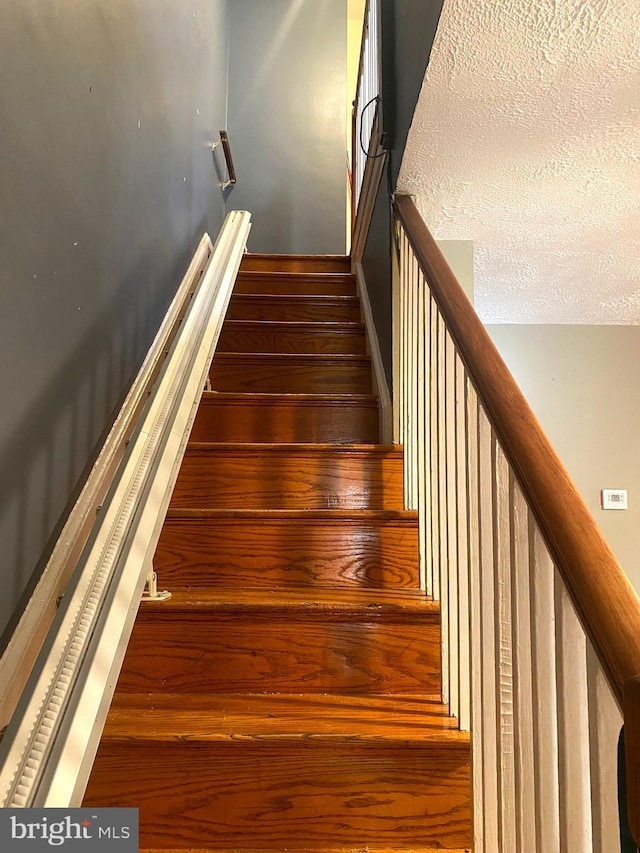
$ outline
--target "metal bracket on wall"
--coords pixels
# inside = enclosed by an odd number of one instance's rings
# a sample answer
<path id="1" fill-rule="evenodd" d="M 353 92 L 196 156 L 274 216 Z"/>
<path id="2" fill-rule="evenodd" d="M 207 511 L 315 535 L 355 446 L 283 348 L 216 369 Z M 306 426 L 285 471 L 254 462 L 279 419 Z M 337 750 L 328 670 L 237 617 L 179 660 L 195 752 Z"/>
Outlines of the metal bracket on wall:
<path id="1" fill-rule="evenodd" d="M 230 146 L 228 135 L 226 131 L 222 130 L 220 132 L 220 139 L 211 143 L 212 149 L 214 152 L 218 145 L 222 145 L 228 174 L 228 180 L 221 183 L 221 187 L 223 190 L 236 183 L 237 181 Z"/>

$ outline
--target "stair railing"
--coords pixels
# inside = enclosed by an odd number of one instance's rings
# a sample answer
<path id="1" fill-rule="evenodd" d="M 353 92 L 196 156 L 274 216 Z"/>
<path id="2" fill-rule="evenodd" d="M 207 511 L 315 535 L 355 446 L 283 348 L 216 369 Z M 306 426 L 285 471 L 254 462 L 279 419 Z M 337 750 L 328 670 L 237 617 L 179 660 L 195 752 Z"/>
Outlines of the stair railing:
<path id="1" fill-rule="evenodd" d="M 250 229 L 250 215 L 238 210 L 227 216 L 213 249 L 206 234 L 183 285 L 188 288 L 193 274 L 199 281 L 189 302 L 183 292 L 172 304 L 125 404 L 126 414 L 118 420 L 107 441 L 125 441 L 126 447 L 101 504 L 93 526 L 79 554 L 67 553 L 75 567 L 0 745 L 0 807 L 78 806 L 81 802 L 143 590 L 152 569 L 152 559 L 221 328 Z M 103 488 L 95 483 L 81 496 L 82 510 L 67 532 L 79 538 L 90 496 Z M 182 318 L 161 368 L 158 359 L 178 313 Z M 149 397 L 132 427 L 139 396 Z M 110 447 L 101 456 L 119 455 L 118 447 Z M 103 466 L 98 466 L 98 480 L 103 478 Z"/>
<path id="2" fill-rule="evenodd" d="M 352 200 L 352 218 L 353 226 L 351 255 L 355 264 L 362 259 L 377 192 L 386 158 L 382 143 L 381 78 L 380 0 L 367 0 L 365 7 L 359 69 L 352 121 L 352 163 L 353 183 L 351 196 Z"/>
<path id="3" fill-rule="evenodd" d="M 617 743 L 624 700 L 630 826 L 637 837 L 640 752 L 640 601 L 409 197 L 395 200 L 394 342 L 395 440 L 405 445 L 407 506 L 419 513 L 422 578 L 425 591 L 441 602 L 443 693 L 462 729 L 472 731 L 475 852 L 506 853 L 537 851 L 620 851 L 616 773 Z"/>

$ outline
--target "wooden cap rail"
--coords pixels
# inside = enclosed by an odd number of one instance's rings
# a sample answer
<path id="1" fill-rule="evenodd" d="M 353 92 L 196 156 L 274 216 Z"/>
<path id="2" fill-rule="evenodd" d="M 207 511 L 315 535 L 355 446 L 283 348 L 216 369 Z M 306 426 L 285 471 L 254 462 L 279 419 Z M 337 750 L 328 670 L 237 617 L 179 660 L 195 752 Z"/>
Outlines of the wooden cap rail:
<path id="1" fill-rule="evenodd" d="M 585 630 L 597 652 L 618 702 L 622 706 L 625 682 L 640 674 L 640 600 L 543 430 L 410 198 L 396 197 L 395 208 L 462 359 L 511 466 L 516 474 L 552 557 L 567 587 Z"/>

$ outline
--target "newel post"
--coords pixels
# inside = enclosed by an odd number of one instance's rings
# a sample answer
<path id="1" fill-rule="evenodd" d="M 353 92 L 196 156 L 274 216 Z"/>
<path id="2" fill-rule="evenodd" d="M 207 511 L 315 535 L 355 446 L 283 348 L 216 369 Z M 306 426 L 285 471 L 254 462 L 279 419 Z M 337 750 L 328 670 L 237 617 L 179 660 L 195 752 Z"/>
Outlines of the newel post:
<path id="1" fill-rule="evenodd" d="M 636 676 L 625 683 L 623 703 L 624 725 L 624 754 L 626 769 L 626 795 L 628 827 L 636 844 L 640 846 L 640 676 Z"/>

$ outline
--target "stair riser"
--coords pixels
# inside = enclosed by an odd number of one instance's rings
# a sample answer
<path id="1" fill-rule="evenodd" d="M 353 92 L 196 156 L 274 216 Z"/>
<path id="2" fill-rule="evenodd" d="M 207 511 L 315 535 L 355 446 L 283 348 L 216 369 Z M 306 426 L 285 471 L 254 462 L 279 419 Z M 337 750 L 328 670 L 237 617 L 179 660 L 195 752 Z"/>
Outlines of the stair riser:
<path id="1" fill-rule="evenodd" d="M 471 843 L 468 751 L 427 749 L 415 744 L 393 749 L 354 745 L 274 744 L 237 741 L 205 747 L 195 744 L 147 746 L 132 743 L 112 745 L 107 742 L 100 747 L 85 798 L 85 806 L 125 806 L 135 803 L 140 809 L 141 845 L 148 847 L 201 847 L 203 839 L 215 839 L 215 849 L 329 849 L 345 845 L 361 850 L 371 845 L 399 848 L 417 846 L 469 847 Z"/>
<path id="2" fill-rule="evenodd" d="M 423 617 L 418 624 L 407 619 L 400 619 L 396 622 L 361 619 L 352 623 L 342 618 L 328 619 L 323 613 L 303 620 L 278 615 L 261 619 L 252 614 L 227 616 L 214 612 L 162 615 L 162 604 L 144 606 L 138 615 L 121 673 L 118 690 L 130 692 L 213 693 L 264 692 L 299 692 L 435 694 L 440 692 L 439 628 L 435 619 Z"/>
<path id="3" fill-rule="evenodd" d="M 417 558 L 418 541 L 416 525 L 384 525 L 295 520 L 287 520 L 169 519 L 164 524 L 154 561 L 162 586 L 238 587 L 335 586 L 351 588 L 417 588 L 419 584 Z"/>
<path id="4" fill-rule="evenodd" d="M 267 255 L 250 253 L 244 255 L 240 267 L 240 271 L 262 271 L 296 273 L 351 273 L 351 261 L 349 257 L 343 256 L 285 255 Z"/>
<path id="5" fill-rule="evenodd" d="M 285 276 L 260 272 L 240 271 L 234 287 L 234 294 L 243 294 L 304 295 L 356 296 L 355 276 L 348 274 L 339 275 L 323 274 L 300 274 L 292 273 Z"/>
<path id="6" fill-rule="evenodd" d="M 324 360 L 319 356 L 311 356 L 304 359 L 281 361 L 277 355 L 265 358 L 256 357 L 254 361 L 250 356 L 220 353 L 215 359 L 209 373 L 212 390 L 235 393 L 257 392 L 264 393 L 338 393 L 371 394 L 371 372 L 368 363 L 346 363 L 334 364 Z"/>
<path id="7" fill-rule="evenodd" d="M 326 331 L 320 324 L 316 330 L 310 325 L 306 326 L 300 325 L 290 328 L 287 324 L 267 323 L 259 321 L 253 322 L 231 321 L 224 324 L 216 353 L 274 353 L 297 354 L 347 354 L 364 355 L 366 351 L 365 344 L 365 336 L 363 331 L 345 329 Z"/>
<path id="8" fill-rule="evenodd" d="M 357 299 L 318 297 L 291 297 L 239 295 L 231 298 L 226 318 L 230 320 L 257 320 L 297 322 L 361 322 L 359 303 Z"/>
<path id="9" fill-rule="evenodd" d="M 378 441 L 379 431 L 378 410 L 376 404 L 364 403 L 321 403 L 316 404 L 296 401 L 271 403 L 263 401 L 254 401 L 249 398 L 234 400 L 215 399 L 215 395 L 203 398 L 196 416 L 190 441 L 298 442 L 355 443 L 373 443 Z"/>
<path id="10" fill-rule="evenodd" d="M 301 452 L 285 454 L 277 452 L 189 451 L 185 455 L 170 505 L 177 508 L 314 509 L 403 509 L 402 458 L 397 454 L 386 458 L 377 454 L 356 456 L 337 456 L 331 453 L 305 455 Z"/>

